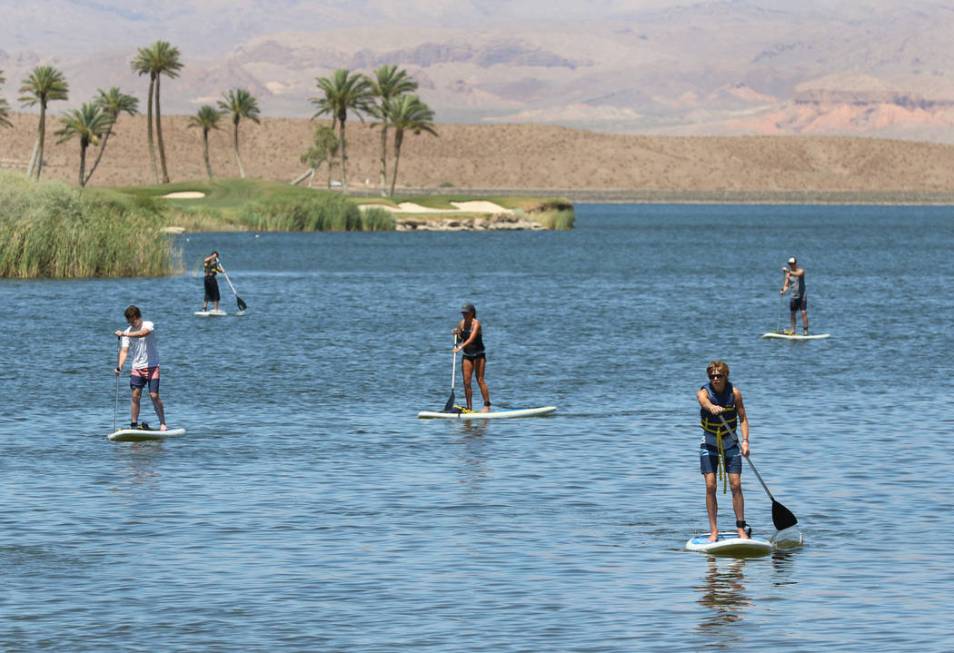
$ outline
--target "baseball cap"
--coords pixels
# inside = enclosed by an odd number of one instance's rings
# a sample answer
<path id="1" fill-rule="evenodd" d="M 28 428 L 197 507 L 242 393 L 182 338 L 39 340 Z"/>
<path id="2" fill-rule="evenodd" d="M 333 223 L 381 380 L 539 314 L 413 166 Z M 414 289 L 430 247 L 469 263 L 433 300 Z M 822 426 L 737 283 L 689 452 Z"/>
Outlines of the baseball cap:
<path id="1" fill-rule="evenodd" d="M 461 312 L 464 313 L 476 313 L 476 309 L 474 305 L 470 303 L 466 303 L 468 304 L 464 304 L 461 308 Z"/>
<path id="2" fill-rule="evenodd" d="M 788 263 L 796 263 L 796 259 L 795 257 L 791 257 L 788 259 Z"/>

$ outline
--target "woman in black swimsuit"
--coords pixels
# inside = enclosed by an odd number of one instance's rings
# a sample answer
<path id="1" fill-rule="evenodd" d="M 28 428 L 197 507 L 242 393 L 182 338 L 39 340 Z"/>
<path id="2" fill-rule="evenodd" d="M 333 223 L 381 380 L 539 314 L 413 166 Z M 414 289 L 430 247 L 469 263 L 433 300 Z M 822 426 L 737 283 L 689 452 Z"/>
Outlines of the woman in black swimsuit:
<path id="1" fill-rule="evenodd" d="M 488 388 L 484 378 L 486 363 L 486 355 L 482 338 L 482 330 L 480 322 L 476 317 L 477 313 L 474 304 L 467 304 L 462 307 L 461 313 L 463 317 L 453 333 L 461 339 L 453 352 L 463 352 L 462 371 L 467 410 L 472 410 L 472 402 L 473 392 L 471 384 L 472 377 L 476 371 L 477 382 L 483 398 L 484 405 L 480 412 L 491 412 L 491 402 Z"/>

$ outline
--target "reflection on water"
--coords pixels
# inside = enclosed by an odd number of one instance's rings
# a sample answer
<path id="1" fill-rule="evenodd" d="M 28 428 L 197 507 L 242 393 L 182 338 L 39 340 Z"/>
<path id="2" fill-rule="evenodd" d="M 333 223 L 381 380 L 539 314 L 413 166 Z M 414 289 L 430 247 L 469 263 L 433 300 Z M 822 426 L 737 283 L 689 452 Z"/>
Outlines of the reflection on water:
<path id="1" fill-rule="evenodd" d="M 744 576 L 745 567 L 748 561 L 744 559 L 732 559 L 709 556 L 703 583 L 695 588 L 701 595 L 697 603 L 709 609 L 708 615 L 698 625 L 698 629 L 708 634 L 721 647 L 728 647 L 735 639 L 735 631 L 731 627 L 735 622 L 742 621 L 744 609 L 752 605 L 751 598 L 745 591 Z"/>

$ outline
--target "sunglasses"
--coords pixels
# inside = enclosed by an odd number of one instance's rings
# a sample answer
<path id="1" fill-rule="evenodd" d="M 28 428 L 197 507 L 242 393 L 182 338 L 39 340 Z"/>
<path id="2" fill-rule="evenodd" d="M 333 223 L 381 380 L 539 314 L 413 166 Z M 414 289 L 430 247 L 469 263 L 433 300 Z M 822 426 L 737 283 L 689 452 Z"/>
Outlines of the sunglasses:
<path id="1" fill-rule="evenodd" d="M 725 378 L 725 375 L 720 373 L 715 373 L 713 374 L 709 374 L 708 377 L 711 380 L 713 380 L 721 378 Z"/>

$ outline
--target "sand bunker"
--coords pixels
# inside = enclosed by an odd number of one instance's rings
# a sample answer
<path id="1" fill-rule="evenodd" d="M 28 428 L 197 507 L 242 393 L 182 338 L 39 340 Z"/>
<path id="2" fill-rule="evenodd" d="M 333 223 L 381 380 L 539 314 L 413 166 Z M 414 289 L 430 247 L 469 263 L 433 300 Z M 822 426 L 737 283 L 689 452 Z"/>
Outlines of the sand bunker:
<path id="1" fill-rule="evenodd" d="M 486 201 L 469 201 L 467 202 L 451 202 L 455 209 L 444 209 L 428 208 L 412 202 L 402 202 L 397 207 L 382 205 L 361 205 L 360 208 L 365 209 L 378 206 L 396 214 L 408 213 L 417 214 L 439 214 L 452 215 L 456 213 L 513 214 L 513 212 L 494 203 Z"/>
<path id="2" fill-rule="evenodd" d="M 186 191 L 182 192 L 175 192 L 166 194 L 161 197 L 167 199 L 197 199 L 205 197 L 205 193 L 200 192 L 196 191 Z"/>
<path id="3" fill-rule="evenodd" d="M 504 208 L 492 202 L 486 201 L 468 201 L 466 202 L 451 202 L 452 205 L 465 212 L 474 213 L 509 214 L 513 214 L 512 210 Z"/>

